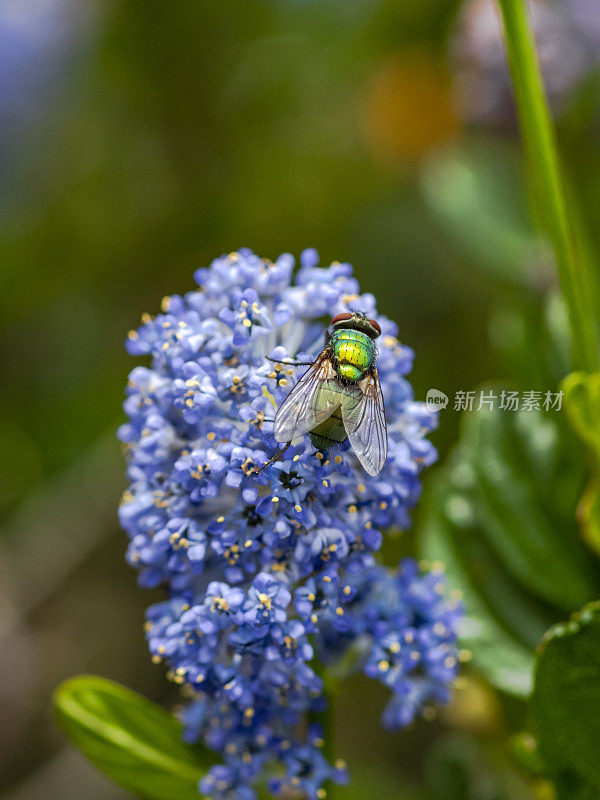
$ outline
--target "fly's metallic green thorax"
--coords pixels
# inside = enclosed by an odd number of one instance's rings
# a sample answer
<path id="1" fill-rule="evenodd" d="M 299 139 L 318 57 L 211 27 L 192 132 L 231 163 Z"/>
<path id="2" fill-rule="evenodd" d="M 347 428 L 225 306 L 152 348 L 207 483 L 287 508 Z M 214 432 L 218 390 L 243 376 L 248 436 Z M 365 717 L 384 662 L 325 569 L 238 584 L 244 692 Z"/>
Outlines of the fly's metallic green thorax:
<path id="1" fill-rule="evenodd" d="M 330 342 L 332 349 L 336 371 L 342 380 L 349 383 L 359 382 L 373 364 L 375 357 L 375 346 L 371 337 L 359 330 L 340 328 L 333 331 Z"/>

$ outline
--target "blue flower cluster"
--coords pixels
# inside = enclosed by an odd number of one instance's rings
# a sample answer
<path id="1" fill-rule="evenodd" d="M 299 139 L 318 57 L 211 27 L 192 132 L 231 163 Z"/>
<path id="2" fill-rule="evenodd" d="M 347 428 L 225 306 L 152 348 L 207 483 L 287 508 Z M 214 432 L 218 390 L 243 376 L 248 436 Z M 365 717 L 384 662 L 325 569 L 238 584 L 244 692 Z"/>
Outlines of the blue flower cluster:
<path id="1" fill-rule="evenodd" d="M 170 676 L 193 698 L 185 713 L 186 739 L 200 740 L 223 756 L 202 782 L 199 790 L 214 800 L 255 799 L 253 784 L 268 775 L 270 791 L 279 795 L 294 790 L 312 800 L 325 797 L 324 783 L 346 781 L 345 764 L 328 762 L 321 751 L 322 732 L 317 724 L 306 725 L 307 714 L 324 709 L 323 683 L 316 664 L 331 664 L 346 653 L 356 653 L 355 664 L 393 691 L 383 719 L 391 727 L 406 725 L 432 701 L 444 701 L 457 670 L 455 628 L 461 609 L 444 598 L 440 572 L 424 573 L 409 559 L 391 573 L 374 562 L 384 528 L 409 526 L 409 513 L 420 493 L 419 472 L 437 456 L 426 436 L 437 420 L 423 403 L 415 402 L 405 375 L 411 369 L 413 353 L 398 342 L 396 325 L 376 312 L 374 296 L 361 293 L 348 263 L 319 268 L 316 251 L 305 250 L 295 278 L 293 257 L 285 254 L 273 263 L 242 249 L 195 273 L 198 290 L 164 299 L 159 316 L 143 318 L 141 327 L 128 335 L 129 353 L 152 356 L 151 367 L 135 367 L 130 376 L 125 407 L 129 420 L 118 432 L 127 449 L 129 486 L 120 509 L 120 520 L 129 537 L 128 561 L 139 570 L 139 582 L 146 587 L 166 586 L 169 599 L 149 608 L 146 629 L 153 660 L 167 662 Z M 286 359 L 311 360 L 322 348 L 324 329 L 335 314 L 350 310 L 362 310 L 379 322 L 378 365 L 388 416 L 390 455 L 376 479 L 365 474 L 347 443 L 332 452 L 316 452 L 307 435 L 289 447 L 282 459 L 257 472 L 280 447 L 273 437 L 274 412 L 306 368 L 286 364 Z"/>

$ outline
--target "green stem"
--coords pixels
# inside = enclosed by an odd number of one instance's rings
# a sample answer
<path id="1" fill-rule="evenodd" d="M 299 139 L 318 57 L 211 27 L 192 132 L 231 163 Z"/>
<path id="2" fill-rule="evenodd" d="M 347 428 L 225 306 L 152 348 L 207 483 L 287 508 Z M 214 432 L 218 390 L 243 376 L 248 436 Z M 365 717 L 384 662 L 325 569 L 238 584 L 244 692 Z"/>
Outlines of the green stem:
<path id="1" fill-rule="evenodd" d="M 561 289 L 568 307 L 573 343 L 573 367 L 596 371 L 600 366 L 593 295 L 582 254 L 578 248 L 572 223 L 570 219 L 560 169 L 555 133 L 546 99 L 525 0 L 498 0 L 504 24 L 508 57 L 525 148 L 535 183 L 535 196 L 540 218 L 553 248 L 558 269 Z"/>

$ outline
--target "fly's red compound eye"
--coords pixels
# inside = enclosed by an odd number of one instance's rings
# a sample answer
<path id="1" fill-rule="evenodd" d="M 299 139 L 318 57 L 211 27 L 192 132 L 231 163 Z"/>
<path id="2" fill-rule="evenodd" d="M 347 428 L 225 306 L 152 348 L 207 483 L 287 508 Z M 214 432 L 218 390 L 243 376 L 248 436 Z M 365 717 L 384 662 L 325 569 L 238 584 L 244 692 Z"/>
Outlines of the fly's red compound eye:
<path id="1" fill-rule="evenodd" d="M 381 336 L 381 330 L 380 325 L 374 320 L 369 318 L 369 322 L 377 332 L 379 336 L 380 334 Z"/>
<path id="2" fill-rule="evenodd" d="M 353 316 L 353 314 L 348 312 L 344 312 L 337 315 L 333 318 L 331 324 L 335 324 L 339 322 L 345 321 L 351 319 Z"/>

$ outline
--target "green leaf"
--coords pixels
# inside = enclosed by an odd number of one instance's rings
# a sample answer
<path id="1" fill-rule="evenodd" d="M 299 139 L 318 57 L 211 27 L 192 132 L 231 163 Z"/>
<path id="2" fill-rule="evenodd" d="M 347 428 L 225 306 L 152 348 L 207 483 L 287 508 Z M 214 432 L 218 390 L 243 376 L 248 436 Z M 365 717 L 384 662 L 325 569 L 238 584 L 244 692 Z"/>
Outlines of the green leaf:
<path id="1" fill-rule="evenodd" d="M 578 508 L 578 518 L 581 524 L 584 539 L 600 553 L 600 372 L 592 373 L 577 372 L 566 376 L 560 387 L 565 392 L 564 405 L 567 416 L 574 430 L 587 446 L 590 458 L 591 477 Z"/>
<path id="2" fill-rule="evenodd" d="M 565 394 L 565 410 L 574 429 L 591 450 L 600 456 L 600 372 L 592 373 L 577 372 L 565 377 L 561 387 Z"/>
<path id="3" fill-rule="evenodd" d="M 589 604 L 571 618 L 570 622 L 556 626 L 547 633 L 538 654 L 531 706 L 538 729 L 540 752 L 545 762 L 556 777 L 558 785 L 564 784 L 567 778 L 574 782 L 580 781 L 594 787 L 596 793 L 581 796 L 600 797 L 600 760 L 598 756 L 600 737 L 600 601 Z"/>
<path id="4" fill-rule="evenodd" d="M 54 696 L 55 711 L 59 722 L 73 743 L 98 767 L 118 784 L 140 797 L 150 800 L 198 800 L 199 794 L 198 783 L 214 761 L 214 757 L 207 751 L 198 746 L 188 746 L 182 740 L 182 725 L 174 716 L 137 693 L 112 681 L 100 677 L 82 675 L 67 680 L 56 689 Z"/>
<path id="5" fill-rule="evenodd" d="M 422 174 L 421 187 L 425 198 L 448 235 L 464 252 L 495 277 L 520 287 L 530 287 L 540 283 L 540 268 L 549 259 L 544 257 L 544 245 L 533 226 L 528 211 L 519 158 L 514 149 L 472 139 L 465 144 L 440 151 L 426 164 Z"/>
<path id="6" fill-rule="evenodd" d="M 556 387 L 571 368 L 571 346 L 566 307 L 561 297 L 554 291 L 550 291 L 541 300 L 537 298 L 526 299 L 523 292 L 510 292 L 500 296 L 491 318 L 489 326 L 490 341 L 502 361 L 501 372 L 510 374 L 514 388 L 529 389 L 536 387 Z"/>
<path id="7" fill-rule="evenodd" d="M 461 590 L 468 615 L 461 629 L 461 644 L 472 651 L 474 663 L 493 684 L 505 691 L 525 697 L 531 690 L 535 648 L 549 626 L 582 604 L 600 595 L 600 575 L 581 540 L 573 516 L 583 481 L 581 450 L 565 428 L 557 411 L 546 414 L 535 411 L 510 412 L 497 410 L 465 414 L 459 443 L 432 489 L 421 534 L 421 550 L 426 559 L 443 561 L 451 588 Z"/>
<path id="8" fill-rule="evenodd" d="M 468 616 L 461 626 L 461 645 L 472 652 L 474 662 L 491 683 L 506 692 L 526 697 L 531 691 L 534 662 L 533 651 L 515 636 L 498 620 L 480 592 L 476 581 L 471 580 L 468 566 L 463 557 L 459 541 L 456 537 L 458 530 L 444 514 L 433 513 L 427 518 L 421 538 L 421 550 L 424 557 L 432 561 L 440 560 L 444 564 L 447 583 L 450 590 L 461 594 Z M 439 509 L 447 502 L 461 503 L 462 498 L 456 496 L 452 499 L 445 496 L 445 487 L 443 481 L 431 498 L 431 505 L 439 503 Z M 489 570 L 494 568 L 490 562 Z"/>
<path id="9" fill-rule="evenodd" d="M 590 563 L 589 554 L 577 543 L 577 530 L 572 518 L 577 497 L 561 478 L 562 452 L 559 427 L 551 417 L 535 411 L 497 412 L 480 412 L 470 416 L 467 427 L 473 468 L 477 478 L 479 504 L 478 508 L 484 532 L 491 546 L 516 580 L 547 602 L 571 611 L 600 593 L 597 573 Z M 561 507 L 562 497 L 554 497 L 557 479 L 571 496 L 568 508 Z"/>

